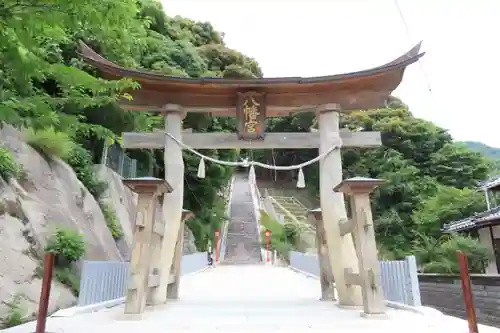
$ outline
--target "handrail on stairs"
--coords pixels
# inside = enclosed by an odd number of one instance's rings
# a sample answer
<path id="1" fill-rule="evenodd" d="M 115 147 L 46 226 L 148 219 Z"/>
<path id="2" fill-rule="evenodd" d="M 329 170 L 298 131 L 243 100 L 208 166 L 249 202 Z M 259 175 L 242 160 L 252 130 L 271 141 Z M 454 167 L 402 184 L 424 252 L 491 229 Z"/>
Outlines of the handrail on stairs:
<path id="1" fill-rule="evenodd" d="M 262 244 L 261 230 L 260 219 L 260 211 L 263 207 L 262 202 L 261 195 L 257 185 L 256 180 L 255 178 L 249 177 L 249 181 L 250 193 L 252 198 L 252 202 L 254 207 L 255 216 L 256 220 L 256 225 L 259 244 Z M 261 260 L 264 261 L 264 258 L 262 254 L 262 251 L 260 251 Z"/>
<path id="2" fill-rule="evenodd" d="M 227 241 L 227 237 L 229 224 L 230 215 L 230 211 L 232 196 L 235 177 L 233 176 L 231 179 L 226 197 L 227 197 L 227 205 L 225 215 L 225 219 L 221 234 L 221 236 L 219 242 L 219 261 L 221 262 L 224 260 Z"/>
<path id="3" fill-rule="evenodd" d="M 303 232 L 301 231 L 314 232 L 314 234 L 316 230 L 315 227 L 305 222 L 299 221 L 295 215 L 293 214 L 276 200 L 274 197 L 269 197 L 272 203 L 274 204 L 282 211 L 292 220 L 292 224 L 293 224 L 299 227 L 301 233 Z M 313 240 L 315 247 L 316 245 L 316 239 L 314 236 Z"/>
<path id="4" fill-rule="evenodd" d="M 274 197 L 270 197 L 270 199 L 273 203 L 274 204 L 288 216 L 292 221 L 298 225 L 302 225 L 304 223 L 300 221 L 299 221 L 295 215 L 293 214 L 276 200 Z"/>

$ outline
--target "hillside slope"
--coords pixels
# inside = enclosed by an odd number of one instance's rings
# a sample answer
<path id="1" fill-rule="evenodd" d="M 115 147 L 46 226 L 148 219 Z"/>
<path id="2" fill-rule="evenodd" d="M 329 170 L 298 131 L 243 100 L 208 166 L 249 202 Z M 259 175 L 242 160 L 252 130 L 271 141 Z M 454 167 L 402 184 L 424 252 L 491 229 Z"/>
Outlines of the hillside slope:
<path id="1" fill-rule="evenodd" d="M 122 236 L 115 241 L 99 204 L 78 179 L 74 171 L 65 163 L 60 160 L 44 158 L 24 141 L 22 133 L 7 124 L 0 131 L 0 147 L 6 148 L 23 170 L 23 176 L 6 180 L 0 177 L 0 259 L 0 319 L 5 318 L 9 311 L 8 304 L 18 299 L 19 305 L 28 317 L 32 317 L 36 312 L 41 289 L 41 281 L 39 271 L 42 256 L 49 237 L 60 227 L 77 231 L 83 235 L 86 246 L 85 260 L 128 260 L 133 236 L 133 225 L 135 221 L 136 195 L 122 185 L 121 177 L 112 171 L 102 166 L 98 166 L 98 171 L 102 180 L 108 184 L 108 189 L 104 194 L 102 200 L 115 210 Z M 77 285 L 71 284 L 64 285 L 58 281 L 62 279 L 56 276 L 53 282 L 49 311 L 70 306 L 76 301 L 78 274 L 80 263 L 76 263 L 73 268 Z M 184 253 L 192 253 L 196 250 L 192 233 L 186 228 Z M 162 214 L 156 214 L 160 219 Z"/>
<path id="2" fill-rule="evenodd" d="M 500 160 L 500 148 L 498 148 L 492 147 L 480 142 L 472 141 L 464 141 L 463 143 L 470 149 L 481 153 L 491 158 L 496 160 Z"/>

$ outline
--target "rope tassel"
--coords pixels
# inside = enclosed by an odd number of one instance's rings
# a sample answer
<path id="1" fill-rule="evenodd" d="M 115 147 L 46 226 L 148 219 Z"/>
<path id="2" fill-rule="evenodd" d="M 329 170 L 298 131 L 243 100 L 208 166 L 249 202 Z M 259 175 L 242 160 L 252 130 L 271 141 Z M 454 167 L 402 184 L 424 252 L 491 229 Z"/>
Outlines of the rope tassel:
<path id="1" fill-rule="evenodd" d="M 197 175 L 198 178 L 203 179 L 205 178 L 205 165 L 204 158 L 201 158 L 200 161 L 198 168 Z"/>
<path id="2" fill-rule="evenodd" d="M 296 187 L 299 188 L 305 188 L 306 185 L 305 184 L 304 174 L 302 168 L 300 168 L 298 174 L 298 179 Z"/>

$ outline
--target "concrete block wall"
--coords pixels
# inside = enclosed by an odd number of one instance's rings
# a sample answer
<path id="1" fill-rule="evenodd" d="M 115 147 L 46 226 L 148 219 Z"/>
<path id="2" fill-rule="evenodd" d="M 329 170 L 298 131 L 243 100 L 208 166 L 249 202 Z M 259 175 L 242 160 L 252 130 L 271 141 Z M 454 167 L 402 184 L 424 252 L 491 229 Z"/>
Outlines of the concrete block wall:
<path id="1" fill-rule="evenodd" d="M 456 275 L 426 274 L 419 274 L 419 281 L 422 305 L 432 307 L 438 309 L 446 314 L 466 319 L 464 300 L 461 287 L 460 277 Z M 479 323 L 500 328 L 500 275 L 472 275 L 471 279 L 477 318 Z"/>

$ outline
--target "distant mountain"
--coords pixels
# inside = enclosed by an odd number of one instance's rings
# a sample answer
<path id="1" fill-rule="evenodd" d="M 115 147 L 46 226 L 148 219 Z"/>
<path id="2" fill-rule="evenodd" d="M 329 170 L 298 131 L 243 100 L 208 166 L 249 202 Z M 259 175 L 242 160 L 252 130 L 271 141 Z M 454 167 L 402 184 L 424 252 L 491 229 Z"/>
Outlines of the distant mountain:
<path id="1" fill-rule="evenodd" d="M 463 143 L 469 148 L 473 150 L 477 151 L 493 159 L 500 160 L 500 148 L 494 148 L 480 142 L 470 141 L 464 141 Z"/>

